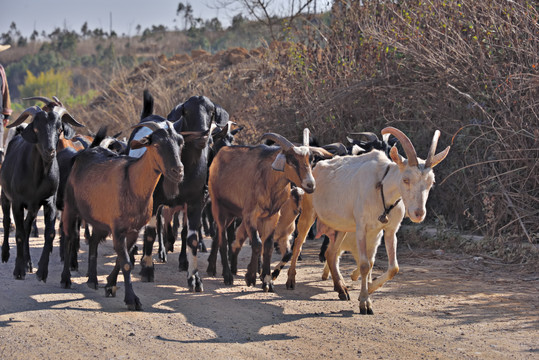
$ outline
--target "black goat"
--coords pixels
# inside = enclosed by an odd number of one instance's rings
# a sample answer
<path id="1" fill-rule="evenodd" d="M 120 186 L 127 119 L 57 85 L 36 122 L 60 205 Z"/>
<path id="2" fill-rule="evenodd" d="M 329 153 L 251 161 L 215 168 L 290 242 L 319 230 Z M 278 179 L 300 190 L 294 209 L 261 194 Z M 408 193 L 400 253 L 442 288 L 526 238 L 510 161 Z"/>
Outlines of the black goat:
<path id="1" fill-rule="evenodd" d="M 204 96 L 194 96 L 174 108 L 166 118 L 174 123 L 174 127 L 183 132 L 201 134 L 197 136 L 186 137 L 186 143 L 182 153 L 182 162 L 185 168 L 185 176 L 183 182 L 178 186 L 165 179 L 161 180 L 154 194 L 153 215 L 161 204 L 171 207 L 182 205 L 187 205 L 187 225 L 188 229 L 186 241 L 182 241 L 182 248 L 179 261 L 180 270 L 188 269 L 188 286 L 191 291 L 203 291 L 202 281 L 198 272 L 197 253 L 199 242 L 198 230 L 201 224 L 201 215 L 205 202 L 205 191 L 207 179 L 210 144 L 210 134 L 212 123 L 221 126 L 226 125 L 229 117 L 227 112 Z M 153 281 L 154 273 L 152 254 L 153 244 L 155 240 L 155 227 L 147 226 L 145 231 L 141 274 L 143 281 Z M 180 194 L 170 200 L 170 193 Z M 187 253 L 187 244 L 190 249 Z"/>
<path id="2" fill-rule="evenodd" d="M 63 133 L 65 138 L 70 139 L 75 133 L 71 126 L 83 126 L 72 117 L 57 98 L 53 100 L 43 97 L 32 97 L 24 100 L 40 100 L 46 104 L 42 109 L 37 106 L 28 107 L 9 127 L 15 127 L 21 124 L 29 115 L 34 118 L 22 132 L 20 136 L 15 136 L 10 143 L 0 172 L 1 200 L 3 213 L 4 239 L 2 247 L 2 261 L 7 263 L 9 256 L 9 236 L 10 218 L 9 213 L 11 205 L 16 227 L 17 257 L 13 274 L 16 279 L 24 279 L 27 271 L 32 272 L 32 264 L 29 251 L 29 243 L 30 229 L 37 215 L 39 208 L 43 205 L 45 221 L 45 240 L 36 275 L 39 280 L 46 281 L 48 276 L 48 265 L 55 235 L 56 197 L 60 178 L 56 152 L 59 136 Z M 24 209 L 28 209 L 26 219 L 24 217 Z"/>

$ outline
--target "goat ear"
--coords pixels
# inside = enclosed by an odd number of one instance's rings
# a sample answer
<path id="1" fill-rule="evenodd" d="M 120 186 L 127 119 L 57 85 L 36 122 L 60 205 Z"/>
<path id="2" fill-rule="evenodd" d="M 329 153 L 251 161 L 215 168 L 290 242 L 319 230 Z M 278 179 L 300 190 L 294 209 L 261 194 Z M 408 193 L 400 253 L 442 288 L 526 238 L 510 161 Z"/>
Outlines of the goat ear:
<path id="1" fill-rule="evenodd" d="M 396 146 L 393 146 L 390 151 L 390 156 L 393 161 L 401 168 L 402 168 L 405 166 L 403 158 L 399 154 Z"/>
<path id="2" fill-rule="evenodd" d="M 279 153 L 275 159 L 272 164 L 272 169 L 278 171 L 284 171 L 285 166 L 286 162 L 286 156 L 281 152 L 279 152 Z"/>
<path id="3" fill-rule="evenodd" d="M 215 123 L 221 127 L 225 126 L 228 122 L 229 120 L 229 116 L 228 112 L 218 105 L 215 105 Z"/>
<path id="4" fill-rule="evenodd" d="M 64 138 L 69 140 L 69 139 L 73 138 L 74 135 L 75 137 L 75 132 L 71 126 L 67 124 L 63 123 L 62 124 L 62 128 L 64 136 Z"/>
<path id="5" fill-rule="evenodd" d="M 178 105 L 167 115 L 167 120 L 174 122 L 178 121 L 184 114 L 184 105 L 183 103 Z"/>
<path id="6" fill-rule="evenodd" d="M 34 144 L 38 142 L 38 139 L 34 131 L 34 125 L 33 123 L 29 123 L 27 127 L 22 131 L 21 135 L 25 141 L 29 142 Z"/>
<path id="7" fill-rule="evenodd" d="M 147 147 L 151 145 L 151 141 L 149 135 L 138 140 L 132 140 L 130 146 L 130 148 L 134 150 L 139 149 L 145 147 Z"/>

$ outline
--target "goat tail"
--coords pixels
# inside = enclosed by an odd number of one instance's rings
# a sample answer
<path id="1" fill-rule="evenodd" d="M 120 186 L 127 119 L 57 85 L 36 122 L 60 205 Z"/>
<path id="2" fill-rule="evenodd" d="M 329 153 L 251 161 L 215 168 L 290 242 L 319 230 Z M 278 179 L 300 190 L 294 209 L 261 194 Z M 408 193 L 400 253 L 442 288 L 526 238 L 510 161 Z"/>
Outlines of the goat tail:
<path id="1" fill-rule="evenodd" d="M 151 94 L 147 88 L 143 92 L 143 108 L 141 114 L 141 119 L 144 119 L 149 116 L 153 114 L 154 102 L 153 96 Z"/>
<path id="2" fill-rule="evenodd" d="M 104 139 L 105 139 L 107 131 L 107 126 L 101 126 L 98 131 L 89 147 L 89 148 L 93 148 L 99 146 Z"/>

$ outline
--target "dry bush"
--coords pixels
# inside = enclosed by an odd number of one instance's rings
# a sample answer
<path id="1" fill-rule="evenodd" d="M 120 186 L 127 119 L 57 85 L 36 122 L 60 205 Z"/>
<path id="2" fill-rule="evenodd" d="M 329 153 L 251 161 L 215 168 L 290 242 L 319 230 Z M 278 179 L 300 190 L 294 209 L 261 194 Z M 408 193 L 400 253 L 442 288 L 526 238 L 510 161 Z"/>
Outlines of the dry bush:
<path id="1" fill-rule="evenodd" d="M 409 1 L 400 3 L 356 2 L 350 7 L 337 1 L 333 9 L 332 27 L 313 30 L 304 45 L 297 45 L 290 49 L 286 89 L 290 89 L 283 99 L 284 105 L 275 108 L 277 115 L 309 127 L 325 141 L 343 140 L 347 132 L 363 130 L 377 131 L 390 124 L 406 132 L 424 157 L 435 128 L 442 130 L 441 147 L 451 143 L 453 147 L 447 160 L 437 170 L 440 187 L 431 194 L 430 211 L 438 220 L 459 228 L 483 233 L 492 237 L 501 236 L 537 243 L 539 234 L 538 118 L 539 114 L 539 14 L 535 3 L 527 1 L 514 2 L 481 0 L 466 2 L 436 0 L 432 1 Z"/>
<path id="2" fill-rule="evenodd" d="M 307 126 L 321 142 L 345 141 L 346 133 L 353 131 L 378 131 L 388 125 L 398 127 L 408 134 L 421 156 L 425 158 L 435 129 L 442 130 L 439 148 L 452 144 L 450 155 L 436 170 L 438 184 L 429 197 L 429 221 L 447 227 L 483 234 L 494 240 L 486 248 L 502 250 L 499 244 L 505 242 L 517 245 L 524 240 L 537 247 L 539 228 L 539 174 L 537 170 L 539 125 L 539 52 L 538 9 L 530 2 L 516 2 L 481 0 L 462 2 L 436 0 L 432 1 L 409 1 L 399 4 L 372 2 L 354 2 L 352 7 L 334 5 L 330 26 L 307 23 L 301 33 L 293 34 L 301 41 L 272 44 L 265 49 L 259 48 L 239 63 L 233 64 L 238 57 L 232 53 L 223 52 L 194 61 L 188 57 L 155 58 L 130 72 L 120 71 L 108 81 L 100 99 L 86 109 L 86 115 L 92 118 L 96 128 L 100 122 L 112 123 L 114 130 L 125 130 L 139 119 L 143 88 L 149 88 L 156 99 L 156 113 L 166 116 L 172 107 L 194 95 L 205 95 L 226 109 L 234 121 L 246 126 L 239 142 L 255 143 L 264 131 L 276 131 L 297 142 L 301 139 L 302 129 Z M 526 247 L 508 246 L 512 249 Z"/>

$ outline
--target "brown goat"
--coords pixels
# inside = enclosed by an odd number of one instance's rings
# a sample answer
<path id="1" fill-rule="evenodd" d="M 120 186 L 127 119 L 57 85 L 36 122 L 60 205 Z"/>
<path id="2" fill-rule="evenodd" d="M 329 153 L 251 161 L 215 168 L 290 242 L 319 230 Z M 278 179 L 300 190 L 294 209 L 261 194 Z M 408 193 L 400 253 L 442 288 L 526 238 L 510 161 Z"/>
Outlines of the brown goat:
<path id="1" fill-rule="evenodd" d="M 97 288 L 96 260 L 98 243 L 112 233 L 114 246 L 117 256 L 116 265 L 107 279 L 107 284 L 105 288 L 106 296 L 115 296 L 118 272 L 122 269 L 125 286 L 125 302 L 130 310 L 141 310 L 142 306 L 132 287 L 130 275 L 133 265 L 129 258 L 128 252 L 137 240 L 140 229 L 151 219 L 153 199 L 152 195 L 161 175 L 177 183 L 183 179 L 183 167 L 180 158 L 184 141 L 182 136 L 175 131 L 171 122 L 167 128 L 161 128 L 156 122 L 148 121 L 135 126 L 146 126 L 153 130 L 151 134 L 139 140 L 132 140 L 131 148 L 146 147 L 146 152 L 139 158 L 118 155 L 100 147 L 92 147 L 79 153 L 76 157 L 66 185 L 64 207 L 62 218 L 67 241 L 66 246 L 65 259 L 71 259 L 71 251 L 77 220 L 82 219 L 92 225 L 93 231 L 90 242 L 89 286 Z M 71 285 L 69 261 L 65 261 L 61 283 L 68 289 Z M 103 134 L 98 134 L 91 146 L 100 143 Z"/>
<path id="2" fill-rule="evenodd" d="M 296 228 L 295 221 L 301 211 L 301 205 L 304 192 L 301 188 L 293 186 L 290 191 L 289 197 L 281 207 L 279 219 L 275 229 L 274 238 L 274 243 L 278 246 L 282 259 L 275 268 L 271 278 L 275 279 L 289 260 L 292 254 L 290 243 L 290 239 Z M 234 275 L 237 273 L 237 261 L 238 255 L 245 241 L 249 236 L 245 223 L 241 223 L 236 232 L 236 238 L 231 246 L 230 257 L 231 269 Z"/>
<path id="3" fill-rule="evenodd" d="M 263 135 L 262 139 L 270 139 L 280 146 L 230 146 L 221 149 L 210 166 L 209 181 L 209 191 L 212 203 L 212 213 L 217 225 L 224 280 L 225 284 L 232 285 L 233 277 L 227 258 L 227 242 L 225 238 L 225 230 L 235 218 L 241 218 L 252 242 L 252 254 L 246 277 L 247 286 L 255 285 L 259 259 L 264 244 L 262 271 L 262 288 L 266 291 L 274 291 L 270 271 L 270 265 L 275 229 L 280 215 L 279 211 L 289 197 L 291 181 L 309 194 L 316 190 L 310 163 L 312 155 L 329 158 L 333 155 L 320 147 L 295 146 L 281 135 L 269 133 Z"/>

